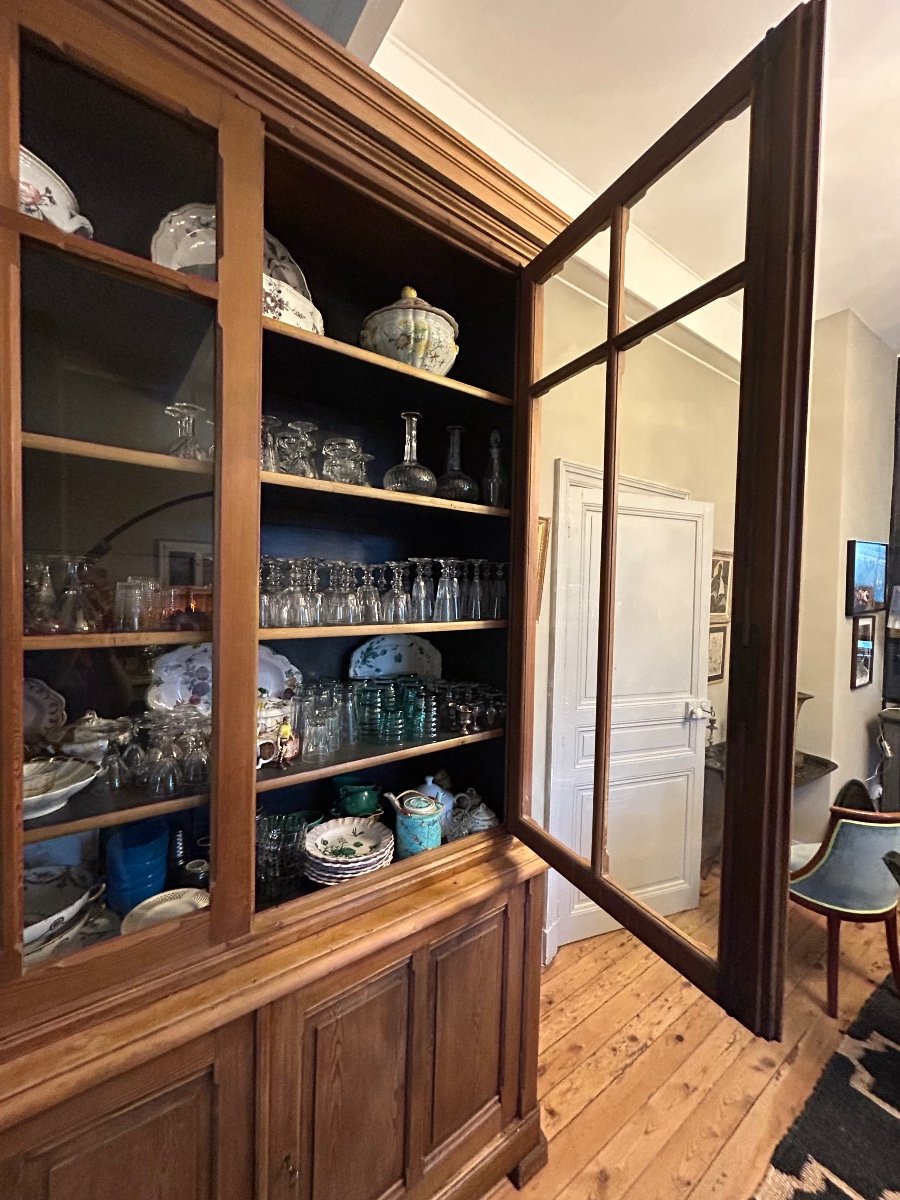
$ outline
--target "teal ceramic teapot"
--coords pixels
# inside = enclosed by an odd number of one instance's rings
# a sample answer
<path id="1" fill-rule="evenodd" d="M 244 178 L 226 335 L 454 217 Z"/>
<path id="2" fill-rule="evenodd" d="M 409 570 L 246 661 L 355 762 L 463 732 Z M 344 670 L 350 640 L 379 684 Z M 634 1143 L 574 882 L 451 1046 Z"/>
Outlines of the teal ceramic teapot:
<path id="1" fill-rule="evenodd" d="M 440 801 L 423 795 L 415 790 L 408 790 L 397 796 L 385 791 L 385 795 L 396 811 L 396 846 L 398 858 L 406 858 L 440 846 L 442 806 Z"/>

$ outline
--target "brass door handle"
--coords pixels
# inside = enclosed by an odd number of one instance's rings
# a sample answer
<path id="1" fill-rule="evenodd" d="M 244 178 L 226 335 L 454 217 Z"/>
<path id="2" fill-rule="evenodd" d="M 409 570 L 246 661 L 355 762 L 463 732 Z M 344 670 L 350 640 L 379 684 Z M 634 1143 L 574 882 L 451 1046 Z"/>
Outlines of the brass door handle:
<path id="1" fill-rule="evenodd" d="M 287 1176 L 291 1185 L 295 1186 L 299 1177 L 299 1167 L 295 1165 L 290 1154 L 286 1154 L 282 1162 L 282 1169 Z"/>

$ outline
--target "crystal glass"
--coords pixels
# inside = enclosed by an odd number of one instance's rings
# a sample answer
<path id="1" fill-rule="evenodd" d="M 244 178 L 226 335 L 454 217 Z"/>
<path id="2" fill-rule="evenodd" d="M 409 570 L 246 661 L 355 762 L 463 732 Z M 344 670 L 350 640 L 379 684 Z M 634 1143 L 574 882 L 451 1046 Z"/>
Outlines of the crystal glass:
<path id="1" fill-rule="evenodd" d="M 455 565 L 455 560 L 447 558 L 439 558 L 435 560 L 440 564 L 441 573 L 437 588 L 432 618 L 434 621 L 443 622 L 455 621 L 459 618 L 458 595 L 455 591 L 453 574 Z"/>
<path id="2" fill-rule="evenodd" d="M 178 436 L 168 448 L 167 453 L 180 458 L 198 461 L 207 461 L 207 452 L 197 440 L 195 430 L 196 418 L 206 411 L 203 407 L 194 403 L 180 402 L 166 407 L 164 412 L 178 421 Z"/>
<path id="3" fill-rule="evenodd" d="M 356 484 L 359 480 L 358 456 L 360 452 L 358 443 L 353 438 L 336 437 L 325 440 L 322 450 L 323 456 L 322 478 L 345 484 Z"/>
<path id="4" fill-rule="evenodd" d="M 465 619 L 476 621 L 482 620 L 485 615 L 483 601 L 481 574 L 481 569 L 484 564 L 485 560 L 481 559 L 473 559 L 469 560 L 472 572 L 466 593 L 466 600 L 464 610 Z"/>
<path id="5" fill-rule="evenodd" d="M 411 558 L 410 563 L 414 566 L 415 576 L 411 584 L 410 607 L 410 622 L 422 622 L 431 620 L 433 611 L 433 604 L 424 571 L 426 560 L 419 558 Z"/>
<path id="6" fill-rule="evenodd" d="M 477 482 L 461 470 L 461 437 L 465 427 L 458 425 L 449 425 L 446 429 L 450 436 L 445 473 L 438 479 L 435 495 L 441 498 L 472 503 L 477 503 L 479 498 L 479 490 Z"/>
<path id="7" fill-rule="evenodd" d="M 385 475 L 383 481 L 385 489 L 433 497 L 438 484 L 432 471 L 417 461 L 417 424 L 422 414 L 415 412 L 405 412 L 401 414 L 406 426 L 405 436 L 404 461 L 390 469 Z"/>
<path id="8" fill-rule="evenodd" d="M 260 464 L 260 470 L 275 472 L 281 470 L 276 446 L 276 431 L 281 428 L 282 422 L 276 417 L 265 413 L 261 419 Z"/>
<path id="9" fill-rule="evenodd" d="M 66 633 L 93 633 L 102 631 L 102 617 L 85 585 L 81 571 L 85 560 L 72 559 L 66 561 L 65 582 L 56 599 L 56 620 L 59 630 Z"/>
<path id="10" fill-rule="evenodd" d="M 328 762 L 333 755 L 331 721 L 327 713 L 315 713 L 308 717 L 304 725 L 301 756 L 303 762 L 315 764 Z"/>
<path id="11" fill-rule="evenodd" d="M 363 572 L 363 581 L 357 590 L 357 596 L 360 613 L 360 620 L 362 624 L 379 624 L 382 620 L 382 610 L 380 593 L 373 580 L 373 573 L 376 569 L 375 565 L 364 565 L 360 567 Z"/>
<path id="12" fill-rule="evenodd" d="M 382 599 L 383 622 L 387 624 L 398 624 L 410 622 L 410 598 L 403 589 L 402 563 L 395 561 L 389 561 L 386 565 L 392 571 L 392 586 Z"/>
<path id="13" fill-rule="evenodd" d="M 158 736 L 159 756 L 154 758 L 149 770 L 146 784 L 148 794 L 152 799 L 161 800 L 171 799 L 181 795 L 184 789 L 184 774 L 174 742 L 174 727 L 168 724 L 160 729 Z"/>
<path id="14" fill-rule="evenodd" d="M 490 436 L 490 455 L 488 465 L 482 483 L 482 498 L 484 503 L 496 507 L 504 507 L 508 504 L 509 488 L 509 477 L 501 455 L 500 442 L 501 440 L 499 430 L 493 430 Z"/>
<path id="15" fill-rule="evenodd" d="M 268 815 L 258 812 L 256 820 L 257 831 L 256 850 L 256 879 L 257 897 L 263 904 L 277 904 L 288 898 L 296 891 L 301 879 L 307 827 L 306 821 L 301 813 Z"/>
<path id="16" fill-rule="evenodd" d="M 56 596 L 53 586 L 49 561 L 41 556 L 28 556 L 24 564 L 24 631 L 29 634 L 52 633 L 58 632 L 59 627 L 56 615 Z"/>
<path id="17" fill-rule="evenodd" d="M 367 453 L 360 453 L 357 457 L 357 483 L 361 486 L 372 487 L 368 472 L 368 466 L 374 459 L 374 455 Z"/>
<path id="18" fill-rule="evenodd" d="M 289 433 L 279 434 L 275 439 L 275 446 L 279 464 L 279 469 L 285 473 L 300 477 L 319 478 L 314 459 L 315 445 L 311 435 L 318 427 L 309 421 L 289 421 L 287 427 Z"/>
<path id="19" fill-rule="evenodd" d="M 485 602 L 485 615 L 487 619 L 502 619 L 506 617 L 507 597 L 506 582 L 504 576 L 505 563 L 493 563 L 493 577 L 490 582 L 489 592 Z"/>

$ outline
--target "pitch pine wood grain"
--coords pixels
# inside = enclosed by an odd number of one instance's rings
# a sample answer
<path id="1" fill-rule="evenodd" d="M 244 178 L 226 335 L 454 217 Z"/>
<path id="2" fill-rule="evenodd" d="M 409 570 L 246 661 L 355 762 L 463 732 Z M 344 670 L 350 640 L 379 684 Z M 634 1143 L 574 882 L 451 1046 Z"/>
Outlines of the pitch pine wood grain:
<path id="1" fill-rule="evenodd" d="M 799 1112 L 855 1013 L 890 969 L 882 926 L 848 925 L 844 932 L 839 1020 L 830 1020 L 825 1010 L 825 921 L 814 914 L 791 906 L 787 962 L 784 1037 L 780 1043 L 756 1038 L 622 930 L 563 948 L 543 974 L 539 1076 L 543 1129 L 549 1140 L 549 1164 L 519 1192 L 505 1180 L 485 1200 L 750 1200 L 776 1145 Z M 700 907 L 675 919 L 682 930 L 709 946 L 718 926 L 718 880 L 713 875 L 702 891 Z M 587 1005 L 593 979 L 594 1007 Z"/>

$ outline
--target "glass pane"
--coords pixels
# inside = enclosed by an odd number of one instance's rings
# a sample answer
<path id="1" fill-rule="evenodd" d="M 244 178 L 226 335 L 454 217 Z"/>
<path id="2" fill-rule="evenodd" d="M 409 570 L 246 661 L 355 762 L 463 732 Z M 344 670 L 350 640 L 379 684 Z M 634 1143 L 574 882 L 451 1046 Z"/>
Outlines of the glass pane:
<path id="1" fill-rule="evenodd" d="M 545 376 L 606 340 L 609 282 L 610 233 L 608 229 L 596 235 L 543 287 L 544 310 L 541 376 Z"/>
<path id="2" fill-rule="evenodd" d="M 635 320 L 679 298 L 743 260 L 745 252 L 750 116 L 749 109 L 721 126 L 668 172 L 631 208 L 625 255 L 625 286 Z"/>
<path id="3" fill-rule="evenodd" d="M 185 225 L 166 222 L 166 218 L 188 205 L 201 217 L 213 210 L 216 200 L 217 158 L 215 132 L 166 113 L 83 69 L 25 41 L 21 56 L 21 120 L 20 191 L 23 210 L 60 228 L 174 268 L 215 278 L 216 237 L 184 239 Z M 161 237 L 155 248 L 150 245 L 162 225 Z"/>
<path id="4" fill-rule="evenodd" d="M 717 942 L 725 761 L 723 740 L 727 721 L 727 656 L 730 628 L 740 363 L 707 346 L 686 329 L 673 326 L 623 354 L 619 390 L 620 466 L 608 840 L 609 876 L 713 952 Z"/>
<path id="5" fill-rule="evenodd" d="M 557 387 L 540 400 L 539 510 L 547 543 L 536 644 L 533 784 L 534 818 L 574 852 L 587 860 L 591 858 L 596 710 L 597 619 L 599 587 L 606 368 L 602 363 Z M 593 302 L 583 298 L 566 320 L 578 317 L 586 326 L 594 322 Z M 596 916 L 599 911 L 574 892 L 568 908 Z"/>
<path id="6" fill-rule="evenodd" d="M 207 304 L 177 299 L 84 268 L 55 253 L 28 251 L 23 255 L 23 542 L 25 557 L 25 912 L 66 911 L 63 940 L 50 942 L 28 927 L 27 969 L 153 921 L 187 914 L 187 909 L 160 907 L 159 894 L 169 889 L 190 888 L 188 910 L 209 905 L 209 774 L 213 740 L 211 717 L 214 520 L 212 428 L 215 370 L 214 312 Z M 56 909 L 50 884 L 67 900 Z"/>

